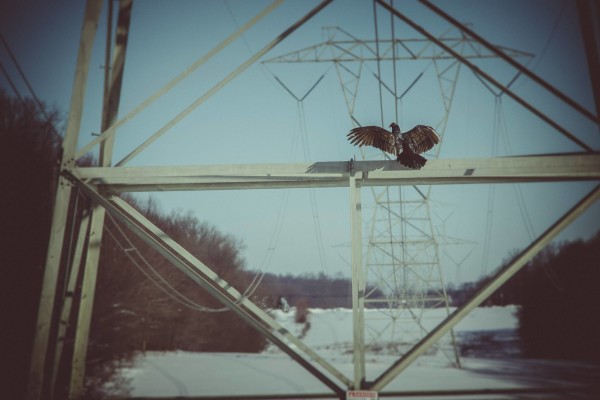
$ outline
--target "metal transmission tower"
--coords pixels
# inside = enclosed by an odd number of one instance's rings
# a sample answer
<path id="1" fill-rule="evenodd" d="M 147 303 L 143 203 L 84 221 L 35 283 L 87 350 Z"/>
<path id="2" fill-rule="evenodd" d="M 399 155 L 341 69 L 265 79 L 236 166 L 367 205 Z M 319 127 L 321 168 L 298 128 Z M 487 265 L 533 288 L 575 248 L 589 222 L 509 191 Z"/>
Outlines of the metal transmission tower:
<path id="1" fill-rule="evenodd" d="M 362 265 L 361 189 L 421 185 L 415 193 L 429 199 L 429 184 L 493 184 L 515 182 L 598 181 L 600 177 L 600 155 L 589 146 L 490 76 L 470 63 L 449 40 L 434 38 L 394 9 L 389 9 L 449 54 L 419 52 L 407 40 L 402 44 L 411 59 L 431 59 L 438 71 L 452 71 L 452 58 L 457 59 L 585 150 L 575 154 L 552 154 L 484 159 L 431 160 L 428 168 L 418 171 L 402 169 L 393 161 L 332 161 L 298 164 L 211 165 L 122 167 L 221 88 L 226 85 L 331 2 L 324 0 L 205 92 L 119 162 L 113 162 L 112 141 L 122 126 L 184 79 L 281 2 L 277 0 L 127 114 L 117 119 L 131 8 L 131 0 L 120 0 L 112 60 L 110 56 L 110 34 L 107 39 L 106 63 L 107 67 L 105 100 L 102 114 L 102 133 L 78 150 L 87 79 L 102 5 L 102 0 L 87 0 L 74 78 L 71 105 L 63 142 L 63 149 L 33 346 L 26 399 L 81 398 L 86 354 L 97 268 L 100 236 L 107 213 L 213 297 L 230 309 L 243 321 L 273 343 L 324 386 L 326 393 L 298 393 L 280 394 L 286 398 L 345 398 L 349 389 L 363 389 L 381 392 L 382 397 L 412 395 L 416 392 L 385 391 L 388 385 L 419 357 L 522 268 L 566 227 L 600 199 L 600 185 L 594 188 L 492 277 L 454 312 L 374 380 L 366 381 L 362 323 L 364 296 Z M 354 380 L 326 358 L 321 356 L 250 299 L 120 197 L 119 193 L 159 191 L 247 190 L 349 187 L 353 252 L 353 271 L 359 283 L 352 288 L 354 312 Z M 352 118 L 363 59 L 359 64 L 358 74 L 351 72 L 351 59 L 337 59 L 340 74 L 349 74 L 352 78 L 341 87 L 354 88 L 345 93 Z M 397 220 L 406 235 L 434 236 L 433 229 L 418 225 L 417 209 L 410 211 L 405 207 Z M 597 118 L 522 66 L 517 68 L 597 124 Z M 77 225 L 71 215 L 75 190 L 93 203 L 93 209 Z M 84 167 L 74 162 L 98 146 L 101 159 L 98 166 Z M 68 395 L 56 390 L 60 365 L 65 365 L 65 379 Z M 446 75 L 438 73 L 440 84 L 447 89 L 447 114 L 456 82 L 444 86 Z M 503 58 L 512 53 L 506 48 L 502 53 L 479 37 L 477 41 Z M 390 214 L 398 213 L 398 206 L 389 200 L 387 209 Z M 408 203 L 403 191 L 398 192 L 398 204 Z M 403 254 L 404 260 L 418 261 L 418 255 Z M 450 390 L 439 393 L 464 395 L 464 390 Z M 66 329 L 73 331 L 74 340 L 65 340 Z M 581 3 L 582 16 L 592 15 Z M 422 49 L 433 48 L 425 41 L 420 41 Z M 368 50 L 364 42 L 350 45 Z M 376 59 L 386 57 L 384 46 Z M 597 55 L 592 49 L 587 49 L 590 58 Z M 110 1 L 107 21 L 112 21 Z M 481 395 L 500 392 L 486 389 Z M 445 123 L 443 117 L 438 128 L 441 132 Z M 78 294 L 72 289 L 81 281 Z M 433 395 L 430 390 L 421 392 L 424 396 Z M 227 398 L 249 398 L 233 394 Z M 447 59 L 450 64 L 443 65 L 438 61 Z M 472 49 L 478 48 L 474 43 L 467 42 Z M 378 0 L 379 6 L 391 7 Z M 344 57 L 354 54 L 347 49 Z"/>
<path id="2" fill-rule="evenodd" d="M 370 187 L 373 198 L 372 220 L 367 226 L 368 236 L 366 262 L 366 278 L 373 290 L 365 294 L 365 304 L 377 309 L 365 314 L 365 322 L 367 346 L 374 350 L 389 348 L 395 353 L 403 353 L 435 326 L 426 320 L 431 318 L 439 320 L 449 315 L 449 304 L 440 263 L 439 246 L 445 239 L 435 232 L 430 206 L 431 186 Z M 429 66 L 434 66 L 442 104 L 441 115 L 434 126 L 443 139 L 460 71 L 461 63 L 452 55 L 441 49 L 428 39 L 414 39 L 362 40 L 338 27 L 326 27 L 328 39 L 321 43 L 267 60 L 263 63 L 290 63 L 329 62 L 334 64 L 349 115 L 355 125 L 361 125 L 354 110 L 365 65 L 369 62 L 379 64 L 383 62 L 393 62 L 394 79 L 391 85 L 379 72 L 373 74 L 378 84 L 394 102 L 395 120 L 399 121 L 398 104 L 422 77 Z M 483 47 L 460 31 L 449 31 L 438 39 L 467 59 L 493 58 L 497 56 Z M 427 61 L 427 66 L 403 92 L 397 89 L 396 74 L 396 62 Z M 361 148 L 361 155 L 364 160 L 380 160 L 388 157 L 378 150 Z M 459 365 L 458 353 L 454 344 L 454 335 L 450 331 L 451 353 L 447 356 L 455 365 Z M 530 54 L 507 48 L 501 48 L 509 57 L 530 57 Z M 442 307 L 446 311 L 445 315 L 429 316 Z M 441 148 L 439 144 L 430 157 L 437 158 Z"/>

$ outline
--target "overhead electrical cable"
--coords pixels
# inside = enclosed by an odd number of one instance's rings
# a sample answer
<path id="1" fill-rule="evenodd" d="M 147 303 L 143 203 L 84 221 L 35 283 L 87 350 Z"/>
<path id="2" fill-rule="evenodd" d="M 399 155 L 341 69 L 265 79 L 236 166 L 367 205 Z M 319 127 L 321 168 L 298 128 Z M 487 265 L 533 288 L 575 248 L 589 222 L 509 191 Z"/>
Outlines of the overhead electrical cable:
<path id="1" fill-rule="evenodd" d="M 141 253 L 114 219 L 111 214 L 108 214 L 110 220 L 121 236 L 120 240 L 110 227 L 106 226 L 107 231 L 113 240 L 134 265 L 141 272 L 155 285 L 172 299 L 188 308 L 201 312 L 226 312 L 231 310 L 227 307 L 217 308 L 212 308 L 204 306 L 194 301 L 183 294 L 162 276 Z M 256 277 L 243 293 L 243 298 L 250 297 L 258 285 Z M 135 254 L 140 259 L 141 263 L 133 256 Z M 238 299 L 237 304 L 240 304 L 242 300 Z M 123 245 L 124 241 L 128 246 Z"/>
<path id="2" fill-rule="evenodd" d="M 396 96 L 397 92 L 397 84 L 396 57 L 395 34 L 395 20 L 394 15 L 390 13 L 391 34 L 392 50 L 392 59 L 393 79 L 394 97 L 394 101 L 395 121 L 400 124 L 399 112 L 398 107 L 398 97 Z M 390 5 L 394 8 L 393 0 L 390 0 Z"/>
<path id="3" fill-rule="evenodd" d="M 491 248 L 493 225 L 493 220 L 495 205 L 495 195 L 496 185 L 490 184 L 488 187 L 488 198 L 486 214 L 484 239 L 482 267 L 481 276 L 486 276 L 488 272 L 489 261 Z M 491 157 L 498 157 L 499 130 L 497 116 L 498 118 L 498 109 L 499 97 L 495 95 L 493 128 L 492 135 L 492 146 Z"/>
<path id="4" fill-rule="evenodd" d="M 286 212 L 289 196 L 289 191 L 285 190 L 282 198 L 278 212 L 276 216 L 274 228 L 267 245 L 267 250 L 259 267 L 257 272 L 253 278 L 251 285 L 253 287 L 252 294 L 256 290 L 261 283 L 267 270 L 269 269 L 273 255 L 279 239 L 283 222 L 283 218 Z M 239 31 L 242 29 L 230 5 L 228 0 L 225 0 L 224 3 L 227 11 L 233 23 Z M 271 76 L 274 76 L 266 65 L 260 62 L 259 69 L 266 78 L 272 83 Z M 240 35 L 249 54 L 253 54 L 254 51 L 247 38 L 245 32 Z"/>
<path id="5" fill-rule="evenodd" d="M 40 111 L 44 116 L 46 120 L 50 120 L 50 118 L 47 114 L 43 105 L 37 96 L 32 86 L 26 76 L 18 61 L 7 42 L 2 34 L 0 32 L 0 39 L 8 53 L 22 79 L 29 91 Z"/>
<path id="6" fill-rule="evenodd" d="M 1 61 L 0 62 L 0 69 L 2 72 L 13 91 L 21 103 L 24 103 L 24 100 L 15 84 L 8 73 Z"/>
<path id="7" fill-rule="evenodd" d="M 191 300 L 183 295 L 165 280 L 154 268 L 147 264 L 145 258 L 139 253 L 135 247 L 126 247 L 124 246 L 110 227 L 106 225 L 106 230 L 109 235 L 126 256 L 139 271 L 157 287 L 173 300 L 191 309 L 198 309 L 199 305 L 196 304 Z M 145 269 L 131 253 L 135 251 L 136 253 L 146 265 Z M 117 224 L 113 222 L 114 226 L 120 229 Z"/>
<path id="8" fill-rule="evenodd" d="M 536 236 L 534 227 L 533 226 L 520 185 L 512 184 L 515 194 L 520 212 L 529 240 L 533 241 Z M 498 106 L 496 110 L 498 114 L 496 118 L 500 135 L 504 143 L 506 154 L 513 155 L 512 148 L 509 137 L 502 105 L 501 97 L 498 97 Z"/>
<path id="9" fill-rule="evenodd" d="M 301 97 L 297 96 L 294 92 L 285 85 L 281 79 L 274 75 L 276 80 L 285 90 L 289 94 L 297 101 L 297 125 L 299 132 L 293 137 L 291 158 L 295 156 L 295 149 L 299 139 L 302 145 L 304 161 L 308 162 L 311 159 L 306 118 L 304 110 L 304 101 L 307 97 L 317 86 L 323 79 L 327 72 L 320 76 L 305 94 Z M 323 241 L 322 230 L 320 224 L 320 217 L 314 188 L 309 188 L 309 196 L 314 229 L 319 261 L 322 272 L 327 273 L 328 271 Z"/>
<path id="10" fill-rule="evenodd" d="M 539 56 L 532 58 L 528 60 L 527 64 L 525 64 L 526 68 L 532 61 L 535 64 L 531 67 L 531 71 L 535 71 L 543 59 L 550 45 L 554 38 L 555 33 L 559 25 L 564 13 L 564 11 L 568 2 L 564 1 L 556 17 L 553 25 L 546 41 L 539 55 Z M 521 86 L 521 85 L 527 81 L 522 81 L 517 88 Z"/>
<path id="11" fill-rule="evenodd" d="M 517 184 L 512 184 L 515 194 L 521 217 L 525 227 L 530 243 L 535 239 L 536 234 L 527 205 L 522 190 L 522 186 Z M 507 154 L 513 154 L 505 118 L 502 106 L 501 97 L 497 96 L 499 104 L 498 109 L 498 118 L 499 130 L 503 139 L 504 139 L 505 150 Z M 542 263 L 542 268 L 548 279 L 557 289 L 561 290 L 563 289 L 559 279 L 555 272 L 544 263 Z"/>
<path id="12" fill-rule="evenodd" d="M 289 199 L 289 189 L 285 189 L 283 193 L 275 220 L 275 225 L 272 232 L 267 246 L 267 250 L 263 259 L 260 266 L 259 270 L 263 272 L 267 271 L 270 265 L 275 251 L 278 245 L 279 240 L 284 223 L 288 205 Z"/>
<path id="13" fill-rule="evenodd" d="M 381 76 L 380 55 L 379 50 L 379 36 L 378 31 L 377 8 L 377 4 L 375 0 L 373 0 L 373 13 L 374 19 L 375 41 L 376 48 L 377 66 L 377 75 L 379 82 L 379 92 L 380 114 L 380 125 L 383 126 L 385 122 L 384 121 L 383 104 L 382 83 L 380 78 Z"/>

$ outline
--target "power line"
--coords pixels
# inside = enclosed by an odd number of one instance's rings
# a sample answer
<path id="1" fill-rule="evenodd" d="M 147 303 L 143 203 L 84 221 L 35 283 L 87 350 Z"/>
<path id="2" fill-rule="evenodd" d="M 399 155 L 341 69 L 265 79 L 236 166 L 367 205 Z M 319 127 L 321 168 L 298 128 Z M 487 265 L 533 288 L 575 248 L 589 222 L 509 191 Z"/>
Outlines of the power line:
<path id="1" fill-rule="evenodd" d="M 488 199 L 486 215 L 484 239 L 482 267 L 481 276 L 486 276 L 490 255 L 490 247 L 491 247 L 493 219 L 495 204 L 495 193 L 496 185 L 491 184 L 488 188 Z M 492 135 L 492 157 L 497 157 L 498 153 L 499 133 L 499 125 L 498 121 L 499 113 L 499 105 L 501 97 L 497 95 L 495 96 L 493 130 Z M 488 87 L 491 91 L 495 94 L 492 89 Z"/>
<path id="2" fill-rule="evenodd" d="M 107 225 L 106 227 L 107 231 L 113 240 L 134 265 L 141 272 L 157 287 L 175 301 L 188 308 L 201 312 L 223 312 L 230 311 L 230 308 L 226 307 L 216 309 L 204 306 L 190 299 L 173 286 L 153 267 L 132 242 L 110 214 L 108 214 L 111 222 L 115 226 L 122 237 L 127 244 L 126 248 Z M 254 291 L 258 285 L 255 278 L 244 293 L 244 297 L 250 296 Z M 132 254 L 137 254 L 142 263 L 146 266 L 145 268 L 134 258 Z"/>
<path id="3" fill-rule="evenodd" d="M 393 89 L 395 99 L 394 101 L 395 121 L 399 124 L 398 102 L 397 91 L 396 55 L 396 47 L 394 43 L 395 37 L 395 20 L 394 15 L 390 13 L 391 34 L 392 46 L 392 55 L 393 83 L 394 91 Z M 393 0 L 390 0 L 390 5 L 394 8 Z"/>
<path id="4" fill-rule="evenodd" d="M 27 87 L 38 107 L 47 120 L 50 120 L 49 116 L 47 115 L 42 103 L 37 96 L 19 63 L 7 42 L 2 34 L 0 32 L 0 39 L 8 53 L 14 64 L 19 74 Z"/>
<path id="5" fill-rule="evenodd" d="M 375 40 L 376 49 L 377 65 L 377 72 L 378 80 L 381 76 L 380 58 L 379 45 L 378 25 L 377 14 L 377 4 L 375 0 L 373 0 L 373 10 L 374 20 Z M 379 92 L 380 112 L 380 116 L 381 120 L 380 122 L 381 126 L 384 126 L 383 102 L 382 85 L 381 80 L 379 80 Z"/>
<path id="6" fill-rule="evenodd" d="M 548 37 L 538 57 L 530 59 L 526 65 L 535 59 L 535 62 L 530 71 L 535 71 L 541 62 L 551 43 L 554 37 L 554 35 L 563 16 L 565 8 L 568 2 L 564 1 L 562 7 L 558 13 L 552 28 Z M 520 83 L 523 84 L 524 82 Z"/>
<path id="7" fill-rule="evenodd" d="M 296 146 L 298 142 L 298 137 L 301 140 L 304 159 L 306 161 L 311 160 L 306 120 L 303 104 L 303 102 L 307 97 L 318 85 L 323 79 L 327 72 L 324 72 L 301 98 L 298 96 L 281 81 L 277 76 L 273 75 L 275 79 L 285 90 L 289 94 L 297 101 L 299 135 L 295 135 L 292 144 L 292 151 L 290 157 L 292 160 L 294 155 Z M 315 192 L 313 188 L 309 188 L 309 196 L 311 208 L 317 248 L 321 269 L 325 274 L 328 270 L 323 242 L 322 230 L 320 224 L 320 217 Z"/>
<path id="8" fill-rule="evenodd" d="M 536 236 L 535 231 L 520 185 L 516 184 L 512 184 L 521 216 L 524 223 L 527 234 L 530 241 L 533 241 Z M 497 118 L 498 124 L 498 128 L 504 140 L 505 149 L 508 154 L 512 154 L 512 148 L 506 127 L 506 122 L 502 107 L 501 97 L 498 96 Z M 558 277 L 553 270 L 544 263 L 542 263 L 542 268 L 551 283 L 559 290 L 563 290 Z"/>
<path id="9" fill-rule="evenodd" d="M 20 101 L 21 103 L 25 103 L 25 102 L 19 91 L 11 78 L 8 73 L 8 72 L 0 60 L 0 69 L 11 87 L 13 91 Z"/>

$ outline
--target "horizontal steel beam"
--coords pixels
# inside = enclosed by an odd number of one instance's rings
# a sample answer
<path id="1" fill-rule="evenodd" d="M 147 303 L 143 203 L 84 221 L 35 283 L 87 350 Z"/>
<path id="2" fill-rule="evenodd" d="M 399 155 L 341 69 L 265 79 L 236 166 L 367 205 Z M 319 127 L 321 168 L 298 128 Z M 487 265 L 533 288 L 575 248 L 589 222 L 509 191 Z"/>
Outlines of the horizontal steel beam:
<path id="1" fill-rule="evenodd" d="M 81 167 L 73 170 L 74 175 L 90 184 L 112 192 L 226 190 L 292 188 L 327 187 L 348 187 L 351 163 L 342 161 L 295 164 L 258 164 L 146 167 Z M 352 167 L 355 172 L 362 172 L 362 178 L 358 179 L 361 186 L 389 186 L 410 185 L 507 183 L 588 180 L 600 180 L 600 153 L 577 153 L 558 155 L 546 155 L 477 159 L 429 160 L 426 166 L 420 170 L 409 169 L 394 161 L 354 161 Z"/>

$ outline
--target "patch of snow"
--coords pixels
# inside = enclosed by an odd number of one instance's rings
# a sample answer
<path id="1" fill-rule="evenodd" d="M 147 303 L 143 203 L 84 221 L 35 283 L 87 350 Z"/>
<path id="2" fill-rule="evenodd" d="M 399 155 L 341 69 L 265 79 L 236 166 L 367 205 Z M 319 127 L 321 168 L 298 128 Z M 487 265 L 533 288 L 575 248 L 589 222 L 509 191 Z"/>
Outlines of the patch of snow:
<path id="1" fill-rule="evenodd" d="M 119 373 L 120 381 L 128 381 L 127 385 L 120 387 L 120 396 L 148 397 L 264 395 L 285 394 L 331 393 L 330 389 L 306 371 L 301 366 L 278 349 L 272 347 L 260 354 L 169 352 L 150 352 L 138 355 L 131 367 L 121 369 Z M 386 387 L 385 391 L 496 389 L 516 388 L 552 384 L 573 384 L 573 379 L 559 380 L 561 366 L 554 370 L 549 364 L 532 364 L 532 360 L 461 358 L 463 369 L 452 368 L 448 359 L 438 352 L 422 356 L 405 370 Z M 352 311 L 345 309 L 324 310 L 310 309 L 310 327 L 303 341 L 337 369 L 349 378 L 353 376 L 353 369 L 351 349 L 352 337 Z M 495 332 L 502 331 L 514 331 L 517 327 L 516 306 L 477 308 L 455 328 L 457 334 L 471 335 L 479 331 Z M 371 380 L 376 378 L 398 359 L 399 355 L 379 353 L 375 354 L 369 353 L 366 361 L 367 379 Z M 271 314 L 287 329 L 297 336 L 304 328 L 306 324 L 295 324 L 294 319 L 294 309 L 287 313 L 274 309 Z M 598 369 L 588 369 L 586 373 L 593 379 L 599 379 Z M 365 310 L 370 317 L 376 316 L 377 310 Z M 536 375 L 531 373 L 531 368 L 538 368 L 540 372 Z M 582 366 L 575 366 L 576 371 L 584 371 Z M 439 317 L 445 317 L 445 310 L 441 310 Z M 107 388 L 115 389 L 114 385 L 108 384 Z"/>

